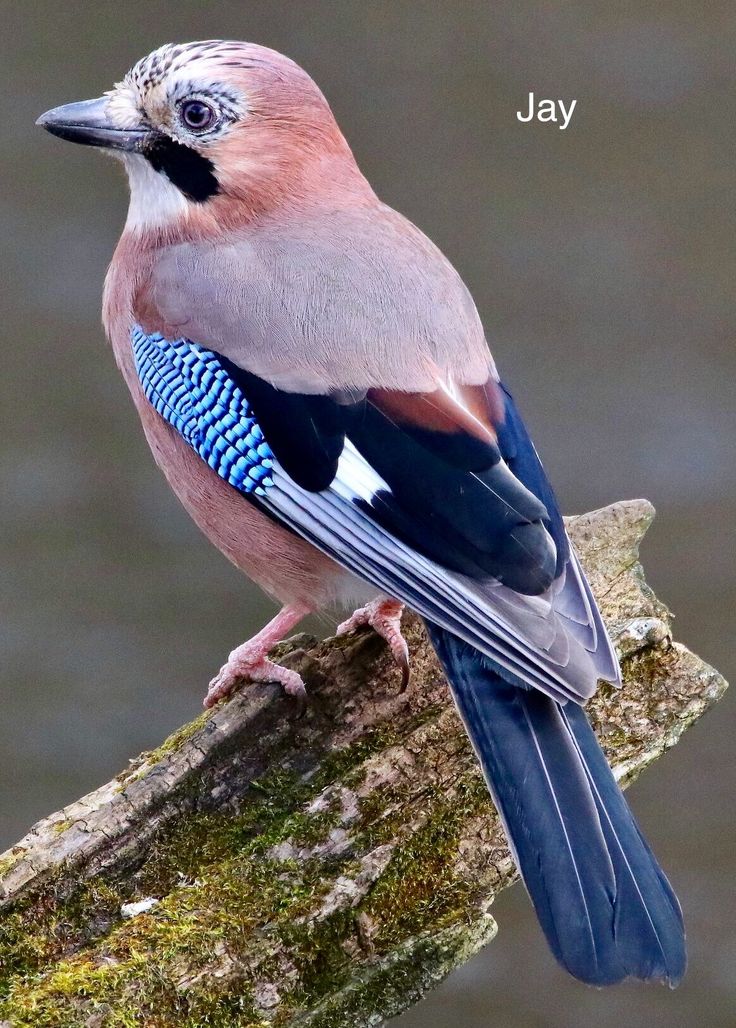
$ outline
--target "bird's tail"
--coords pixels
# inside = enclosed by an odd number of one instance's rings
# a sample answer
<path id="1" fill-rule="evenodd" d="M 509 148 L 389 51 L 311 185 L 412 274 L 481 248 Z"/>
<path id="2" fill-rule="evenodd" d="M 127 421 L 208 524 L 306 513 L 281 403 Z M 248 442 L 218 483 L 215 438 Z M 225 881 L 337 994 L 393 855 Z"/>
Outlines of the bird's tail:
<path id="1" fill-rule="evenodd" d="M 576 978 L 595 985 L 613 984 L 627 977 L 667 980 L 673 988 L 685 973 L 686 961 L 683 921 L 677 898 L 640 832 L 581 706 L 570 702 L 563 706 L 539 692 L 506 683 L 477 651 L 445 631 L 430 625 L 429 631 L 506 830 L 511 849 L 551 949 L 561 964 Z"/>

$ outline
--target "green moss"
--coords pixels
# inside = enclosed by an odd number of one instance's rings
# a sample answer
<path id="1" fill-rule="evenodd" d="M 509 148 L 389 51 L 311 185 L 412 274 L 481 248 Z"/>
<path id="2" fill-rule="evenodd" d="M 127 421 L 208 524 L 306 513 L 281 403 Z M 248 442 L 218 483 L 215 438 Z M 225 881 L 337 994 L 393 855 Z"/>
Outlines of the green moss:
<path id="1" fill-rule="evenodd" d="M 393 1017 L 417 1000 L 455 965 L 468 958 L 495 935 L 496 925 L 490 917 L 477 919 L 472 926 L 465 925 L 438 931 L 433 930 L 411 939 L 385 959 L 369 962 L 362 969 L 351 966 L 350 975 L 344 986 L 326 994 L 324 1001 L 308 1006 L 309 1014 L 298 1022 L 305 1028 L 343 1028 L 348 1024 L 363 1024 L 370 1016 L 372 1024 L 379 1017 Z M 291 1023 L 278 1019 L 276 1025 Z"/>
<path id="2" fill-rule="evenodd" d="M 459 783 L 451 798 L 437 798 L 430 808 L 430 816 L 404 843 L 397 846 L 391 861 L 362 908 L 377 926 L 371 942 L 378 952 L 387 952 L 408 935 L 419 934 L 430 923 L 437 931 L 468 909 L 473 894 L 471 884 L 457 872 L 457 858 L 462 829 L 469 817 L 482 812 L 490 814 L 492 809 L 485 786 L 478 777 L 469 775 Z"/>
<path id="3" fill-rule="evenodd" d="M 10 871 L 18 862 L 22 854 L 16 854 L 11 851 L 0 858 L 0 879 Z"/>
<path id="4" fill-rule="evenodd" d="M 375 790 L 361 801 L 357 823 L 350 825 L 351 846 L 339 855 L 320 856 L 320 848 L 343 817 L 338 795 L 313 810 L 309 806 L 329 785 L 358 786 L 364 781 L 366 759 L 404 741 L 406 735 L 434 715 L 426 710 L 399 735 L 391 728 L 380 728 L 354 745 L 334 751 L 312 774 L 300 774 L 284 762 L 251 784 L 239 813 L 228 815 L 189 811 L 153 838 L 144 864 L 118 881 L 79 883 L 62 877 L 0 921 L 0 964 L 4 974 L 0 1014 L 19 1028 L 84 1025 L 92 1013 L 99 1013 L 101 1028 L 254 1025 L 268 1023 L 257 1004 L 259 983 L 279 983 L 278 1024 L 347 987 L 355 974 L 355 958 L 344 950 L 345 938 L 362 939 L 356 918 L 365 914 L 373 927 L 365 962 L 371 966 L 431 923 L 436 931 L 470 911 L 471 886 L 454 870 L 463 823 L 471 813 L 490 808 L 484 786 L 476 774 L 422 798 L 423 824 L 396 849 L 386 870 L 358 908 L 338 908 L 327 916 L 314 917 L 337 875 L 354 876 L 361 870 L 360 855 L 395 837 L 405 818 L 402 782 Z M 147 895 L 161 899 L 148 913 L 124 922 L 120 905 Z M 286 979 L 275 956 L 285 946 L 296 974 Z M 300 859 L 277 859 L 275 847 L 288 842 Z M 184 736 L 155 752 L 175 748 Z M 249 958 L 241 967 L 237 956 L 245 951 Z"/>
<path id="5" fill-rule="evenodd" d="M 450 797 L 436 793 L 426 800 L 431 815 L 403 844 L 396 847 L 390 863 L 366 898 L 354 909 L 338 910 L 327 918 L 286 929 L 281 934 L 299 971 L 299 985 L 291 998 L 291 1004 L 281 1009 L 276 1025 L 289 1023 L 293 1009 L 317 1011 L 307 1022 L 315 1028 L 338 1028 L 365 1011 L 393 1010 L 386 1000 L 398 990 L 401 995 L 420 995 L 432 977 L 432 968 L 449 959 L 448 940 L 455 933 L 458 945 L 467 945 L 467 932 L 457 932 L 456 922 L 478 916 L 471 885 L 456 872 L 458 847 L 467 818 L 493 810 L 484 786 L 476 775 L 469 775 L 455 786 Z M 398 799 L 395 786 L 370 795 L 361 802 L 361 837 L 369 849 L 381 839 L 395 838 L 399 824 L 404 825 L 405 813 L 382 819 L 378 833 L 371 819 L 387 804 L 387 793 Z M 365 975 L 356 977 L 356 959 L 344 949 L 346 938 L 363 936 L 358 929 L 359 915 L 366 915 L 371 926 Z M 450 934 L 440 943 L 445 925 Z M 404 947 L 406 960 L 396 957 Z M 432 933 L 422 939 L 430 925 Z"/>
<path id="6" fill-rule="evenodd" d="M 54 956 L 54 949 L 46 933 L 35 934 L 35 920 L 32 915 L 27 919 L 21 912 L 10 915 L 4 915 L 0 924 L 0 967 L 2 971 L 0 978 L 0 998 L 6 995 L 10 988 L 12 977 L 18 975 L 24 976 Z"/>
<path id="7" fill-rule="evenodd" d="M 59 962 L 51 974 L 11 986 L 5 1006 L 0 1006 L 0 1015 L 12 1016 L 14 1025 L 69 1025 L 70 1005 L 92 995 L 96 1004 L 114 1004 L 114 1011 L 104 1023 L 114 1025 L 137 1024 L 227 1024 L 228 1011 L 237 1007 L 237 1024 L 250 1023 L 242 1021 L 244 998 L 252 984 L 245 974 L 221 988 L 211 970 L 237 953 L 240 940 L 267 926 L 275 933 L 283 925 L 287 931 L 313 908 L 324 888 L 320 861 L 276 861 L 263 857 L 255 843 L 230 860 L 218 864 L 193 887 L 179 887 L 150 913 L 117 925 L 95 953 L 83 953 Z M 200 973 L 203 977 L 196 990 L 182 989 L 182 979 L 195 980 Z M 267 932 L 262 945 L 268 948 Z"/>
<path id="8" fill-rule="evenodd" d="M 94 996 L 94 1008 L 109 1006 L 103 1025 L 151 1024 L 245 1024 L 243 1003 L 250 984 L 245 980 L 211 995 L 203 983 L 183 992 L 177 978 L 184 973 L 190 978 L 237 949 L 256 929 L 292 933 L 300 918 L 309 915 L 338 867 L 348 871 L 353 855 L 331 860 L 328 874 L 320 858 L 276 861 L 269 854 L 273 847 L 288 840 L 296 848 L 312 849 L 324 841 L 341 817 L 336 799 L 313 813 L 304 807 L 328 785 L 354 773 L 374 753 L 399 740 L 388 731 L 377 731 L 356 745 L 335 751 L 311 777 L 280 766 L 253 783 L 241 814 L 227 816 L 195 812 L 183 816 L 154 839 L 146 861 L 136 874 L 119 883 L 61 883 L 24 902 L 0 921 L 0 965 L 3 969 L 0 1013 L 18 1025 L 71 1025 L 72 1010 L 82 1003 L 85 1019 L 93 1010 L 84 1000 Z M 314 987 L 323 973 L 338 974 L 346 959 L 343 951 L 337 952 L 341 929 L 336 916 L 301 931 L 304 974 Z M 151 913 L 123 922 L 120 915 L 121 903 L 147 895 L 164 898 Z M 149 1020 L 134 1020 L 145 1010 Z"/>
<path id="9" fill-rule="evenodd" d="M 383 726 L 363 736 L 357 743 L 332 752 L 321 764 L 311 779 L 311 783 L 317 792 L 336 781 L 348 786 L 353 782 L 362 780 L 362 764 L 376 754 L 382 752 L 390 746 L 399 744 L 402 740 L 402 736 L 387 726 Z"/>
<path id="10" fill-rule="evenodd" d="M 176 751 L 189 739 L 202 729 L 212 715 L 212 711 L 207 710 L 192 721 L 184 725 L 165 739 L 155 750 L 143 752 L 126 771 L 117 776 L 122 788 L 144 777 L 167 756 Z"/>
<path id="11" fill-rule="evenodd" d="M 15 979 L 32 975 L 45 965 L 58 959 L 66 954 L 89 944 L 103 935 L 120 916 L 120 906 L 126 900 L 119 890 L 98 879 L 80 885 L 68 896 L 61 877 L 57 877 L 47 884 L 44 895 L 27 898 L 0 918 L 0 997 L 6 995 Z"/>

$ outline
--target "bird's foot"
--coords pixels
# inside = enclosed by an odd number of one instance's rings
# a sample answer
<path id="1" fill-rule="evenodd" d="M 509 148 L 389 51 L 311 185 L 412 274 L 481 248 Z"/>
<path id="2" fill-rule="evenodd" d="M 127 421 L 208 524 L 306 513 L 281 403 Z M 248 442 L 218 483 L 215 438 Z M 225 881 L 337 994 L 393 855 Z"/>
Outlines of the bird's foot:
<path id="1" fill-rule="evenodd" d="M 230 695 L 242 682 L 273 682 L 281 684 L 287 694 L 295 696 L 298 702 L 299 712 L 303 710 L 306 703 L 306 689 L 300 674 L 268 659 L 268 652 L 278 642 L 309 612 L 305 609 L 296 605 L 286 605 L 279 613 L 260 633 L 231 652 L 227 661 L 210 683 L 203 703 L 206 708 L 212 707 L 220 700 Z"/>
<path id="2" fill-rule="evenodd" d="M 340 624 L 335 632 L 337 636 L 345 635 L 364 625 L 370 626 L 387 642 L 397 666 L 401 669 L 402 677 L 401 692 L 405 691 L 408 685 L 410 674 L 408 646 L 401 632 L 401 619 L 404 607 L 400 601 L 393 599 L 376 599 L 355 611 L 352 616 Z"/>
<path id="3" fill-rule="evenodd" d="M 213 706 L 220 700 L 230 695 L 238 685 L 246 681 L 253 682 L 274 682 L 280 684 L 288 694 L 295 696 L 298 700 L 300 708 L 306 704 L 306 690 L 303 680 L 299 674 L 270 660 L 255 647 L 251 648 L 251 644 L 247 643 L 232 652 L 227 661 L 210 683 L 203 705 L 208 708 Z"/>

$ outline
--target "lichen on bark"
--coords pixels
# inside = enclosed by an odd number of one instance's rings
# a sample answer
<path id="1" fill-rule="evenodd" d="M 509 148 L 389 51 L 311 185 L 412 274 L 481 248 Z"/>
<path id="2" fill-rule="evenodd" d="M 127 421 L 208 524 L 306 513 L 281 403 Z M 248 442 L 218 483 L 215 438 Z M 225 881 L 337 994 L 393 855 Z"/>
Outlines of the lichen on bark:
<path id="1" fill-rule="evenodd" d="M 153 753 L 144 754 L 112 782 L 41 822 L 0 861 L 0 1018 L 6 1025 L 105 1028 L 184 1026 L 302 1026 L 336 1028 L 374 1025 L 402 1010 L 494 936 L 497 927 L 488 910 L 497 893 L 516 879 L 501 827 L 420 622 L 409 616 L 405 626 L 412 654 L 413 682 L 404 695 L 382 643 L 370 633 L 320 642 L 303 635 L 281 646 L 278 657 L 304 675 L 312 697 L 306 717 L 296 721 L 289 700 L 270 685 L 250 686 L 219 708 L 180 730 Z M 724 691 L 725 681 L 671 637 L 669 612 L 647 587 L 638 562 L 638 544 L 654 514 L 647 501 L 632 501 L 569 520 L 569 528 L 623 659 L 625 686 L 620 692 L 603 686 L 588 709 L 605 749 L 625 785 L 669 747 Z"/>

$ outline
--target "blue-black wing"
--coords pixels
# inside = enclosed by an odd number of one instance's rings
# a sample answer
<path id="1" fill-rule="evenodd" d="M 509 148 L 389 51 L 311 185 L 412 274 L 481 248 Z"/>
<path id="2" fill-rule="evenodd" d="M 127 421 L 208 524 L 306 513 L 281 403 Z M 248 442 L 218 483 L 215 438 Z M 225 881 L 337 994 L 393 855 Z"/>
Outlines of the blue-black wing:
<path id="1" fill-rule="evenodd" d="M 617 679 L 617 664 L 592 597 L 567 540 L 557 504 L 510 394 L 497 388 L 487 405 L 472 400 L 473 414 L 450 397 L 370 392 L 358 397 L 303 396 L 279 390 L 187 339 L 170 342 L 134 329 L 133 345 L 139 376 L 148 399 L 216 472 L 273 516 L 380 590 L 402 599 L 424 617 L 479 649 L 516 684 L 537 688 L 560 700 L 585 698 L 593 693 L 598 678 Z"/>

